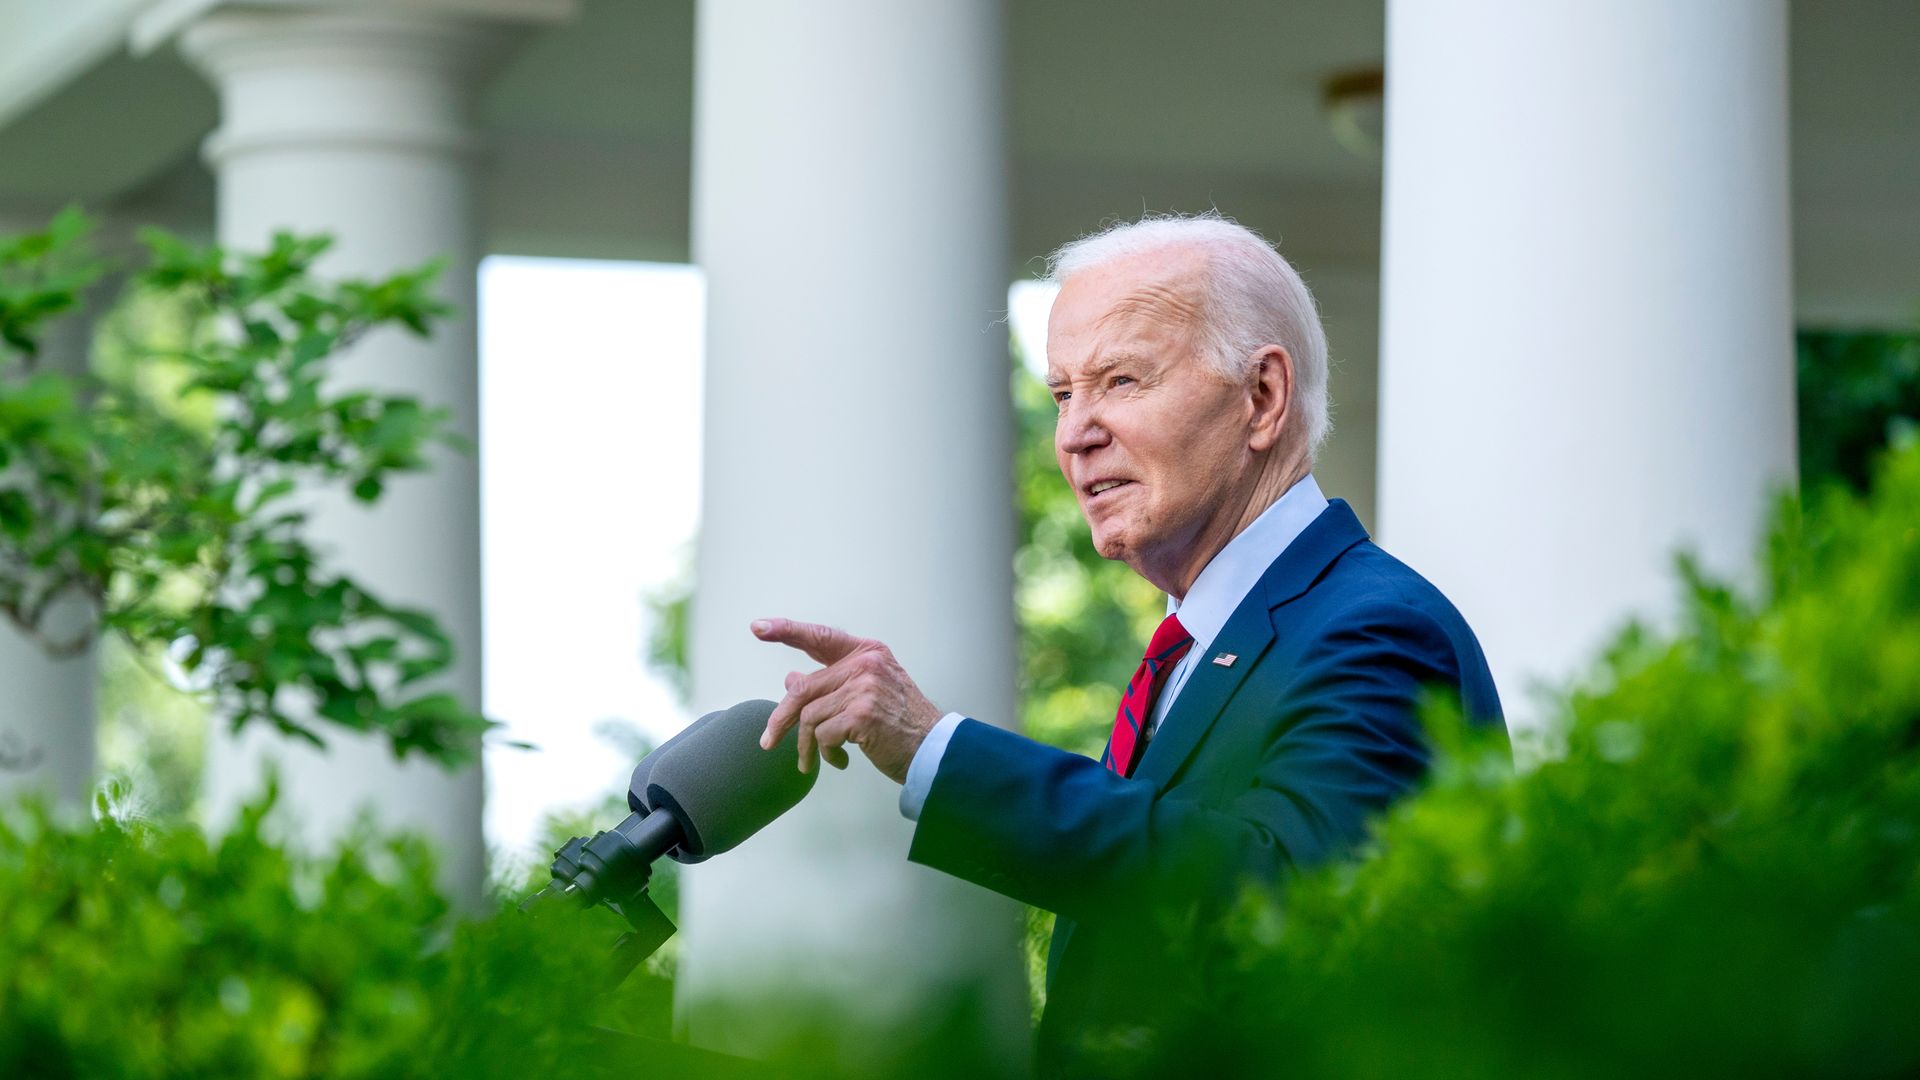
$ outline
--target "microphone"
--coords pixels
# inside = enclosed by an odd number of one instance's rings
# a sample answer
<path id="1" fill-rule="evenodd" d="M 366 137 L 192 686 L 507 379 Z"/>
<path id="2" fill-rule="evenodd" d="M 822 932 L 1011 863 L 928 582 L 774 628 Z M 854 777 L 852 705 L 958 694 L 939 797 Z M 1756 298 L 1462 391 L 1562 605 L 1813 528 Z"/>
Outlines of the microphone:
<path id="1" fill-rule="evenodd" d="M 776 705 L 770 700 L 751 700 L 700 719 L 699 730 L 677 746 L 672 741 L 637 767 L 634 782 L 645 782 L 644 802 L 654 816 L 670 815 L 681 832 L 670 856 L 681 863 L 696 863 L 736 847 L 798 803 L 812 788 L 818 771 L 802 773 L 796 768 L 798 728 L 790 728 L 776 748 L 763 751 L 758 741 Z"/>
<path id="2" fill-rule="evenodd" d="M 643 759 L 631 775 L 628 802 L 633 812 L 616 827 L 588 839 L 575 836 L 557 853 L 551 868 L 554 881 L 528 904 L 557 892 L 590 904 L 607 901 L 617 909 L 640 900 L 653 863 L 665 854 L 682 863 L 696 863 L 737 846 L 795 805 L 810 791 L 817 773 L 800 773 L 796 768 L 798 729 L 790 729 L 775 750 L 762 750 L 758 740 L 776 703 L 757 699 L 704 715 Z"/>
<path id="3" fill-rule="evenodd" d="M 650 809 L 645 800 L 648 779 L 655 765 L 677 746 L 693 738 L 711 722 L 726 714 L 726 710 L 716 710 L 700 717 L 644 756 L 636 766 L 631 776 L 627 802 L 631 811 L 644 814 Z M 742 706 L 754 704 L 752 702 L 743 702 Z"/>

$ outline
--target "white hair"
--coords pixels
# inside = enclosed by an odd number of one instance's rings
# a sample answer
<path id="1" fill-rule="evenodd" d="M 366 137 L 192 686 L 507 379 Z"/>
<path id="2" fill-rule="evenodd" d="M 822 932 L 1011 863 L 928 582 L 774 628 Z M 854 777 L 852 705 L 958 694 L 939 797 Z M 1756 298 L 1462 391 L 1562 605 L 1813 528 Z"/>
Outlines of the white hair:
<path id="1" fill-rule="evenodd" d="M 1266 345 L 1280 345 L 1293 362 L 1294 396 L 1309 455 L 1316 454 L 1330 430 L 1326 339 L 1312 295 L 1296 270 L 1258 233 L 1214 211 L 1196 215 L 1147 215 L 1138 221 L 1118 223 L 1059 247 L 1048 259 L 1047 280 L 1060 285 L 1083 271 L 1134 256 L 1185 247 L 1200 248 L 1205 254 L 1204 285 L 1195 326 L 1205 361 L 1218 375 L 1238 383 L 1252 374 L 1255 354 Z"/>

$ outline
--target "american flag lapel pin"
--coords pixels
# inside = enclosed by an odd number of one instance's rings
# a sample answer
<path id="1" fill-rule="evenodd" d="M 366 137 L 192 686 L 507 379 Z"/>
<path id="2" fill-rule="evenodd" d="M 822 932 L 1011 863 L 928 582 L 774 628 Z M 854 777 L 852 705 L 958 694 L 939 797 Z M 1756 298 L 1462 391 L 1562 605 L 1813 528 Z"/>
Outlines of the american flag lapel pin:
<path id="1" fill-rule="evenodd" d="M 1237 655 L 1232 653 L 1222 652 L 1215 655 L 1212 659 L 1213 664 L 1224 667 L 1230 667 L 1237 661 Z"/>

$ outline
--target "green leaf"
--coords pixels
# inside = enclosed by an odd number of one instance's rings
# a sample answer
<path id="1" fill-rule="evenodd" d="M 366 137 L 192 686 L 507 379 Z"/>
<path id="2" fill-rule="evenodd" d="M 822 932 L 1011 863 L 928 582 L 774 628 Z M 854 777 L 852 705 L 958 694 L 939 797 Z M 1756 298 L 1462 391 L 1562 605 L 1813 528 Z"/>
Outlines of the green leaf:
<path id="1" fill-rule="evenodd" d="M 250 343 L 256 346 L 265 347 L 277 346 L 281 340 L 278 332 L 270 323 L 263 320 L 254 319 L 246 321 L 243 328 Z"/>
<path id="2" fill-rule="evenodd" d="M 337 335 L 317 330 L 308 330 L 299 336 L 294 346 L 291 356 L 292 364 L 296 367 L 304 366 L 325 356 L 334 349 L 338 340 Z"/>
<path id="3" fill-rule="evenodd" d="M 23 492 L 16 489 L 0 489 L 0 530 L 16 539 L 22 539 L 29 535 L 35 522 L 35 515 L 31 503 Z"/>
<path id="4" fill-rule="evenodd" d="M 49 226 L 48 233 L 54 248 L 70 248 L 80 243 L 93 232 L 96 226 L 94 220 L 76 205 L 69 205 L 56 213 Z"/>
<path id="5" fill-rule="evenodd" d="M 29 597 L 56 581 L 109 599 L 101 619 L 144 649 L 181 651 L 226 721 L 237 726 L 261 721 L 303 740 L 340 725 L 382 733 L 398 752 L 464 756 L 469 732 L 485 725 L 433 696 L 408 705 L 395 688 L 443 673 L 452 661 L 452 644 L 430 615 L 390 608 L 327 565 L 307 539 L 308 516 L 285 508 L 298 490 L 340 480 L 364 503 L 382 498 L 389 472 L 426 467 L 421 449 L 444 423 L 444 413 L 408 397 L 332 389 L 331 360 L 347 341 L 389 323 L 424 331 L 446 306 L 428 295 L 434 266 L 371 280 L 319 281 L 308 274 L 330 241 L 283 232 L 261 253 L 232 253 L 149 228 L 140 234 L 149 256 L 136 277 L 143 300 L 172 312 L 158 340 L 135 345 L 133 370 L 97 388 L 63 374 L 0 367 L 0 465 L 22 481 L 0 493 L 0 533 L 15 551 L 0 550 L 0 598 Z M 84 256 L 85 220 L 68 213 L 46 231 L 0 243 L 0 337 L 29 352 L 42 322 L 69 307 L 96 269 Z"/>

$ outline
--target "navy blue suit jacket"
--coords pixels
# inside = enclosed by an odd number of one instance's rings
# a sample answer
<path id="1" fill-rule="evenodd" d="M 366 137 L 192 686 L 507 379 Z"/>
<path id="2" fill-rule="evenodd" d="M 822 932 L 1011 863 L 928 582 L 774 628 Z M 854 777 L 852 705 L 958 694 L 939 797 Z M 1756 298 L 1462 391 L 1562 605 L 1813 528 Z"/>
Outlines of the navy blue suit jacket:
<path id="1" fill-rule="evenodd" d="M 1049 961 L 1049 1001 L 1041 1030 L 1042 1047 L 1090 1027 L 1162 1016 L 1181 990 L 1144 966 L 1175 930 L 1167 912 L 1204 925 L 1249 882 L 1272 884 L 1292 870 L 1349 852 L 1363 839 L 1368 820 L 1418 781 L 1430 756 L 1416 713 L 1428 688 L 1456 691 L 1469 719 L 1501 723 L 1497 694 L 1480 647 L 1459 613 L 1432 584 L 1376 547 L 1344 501 L 1334 500 L 1270 566 L 1197 663 L 1130 779 L 1115 776 L 1097 762 L 970 719 L 955 729 L 919 818 L 909 858 L 1058 914 Z M 1229 666 L 1212 662 L 1221 653 L 1237 657 Z"/>

